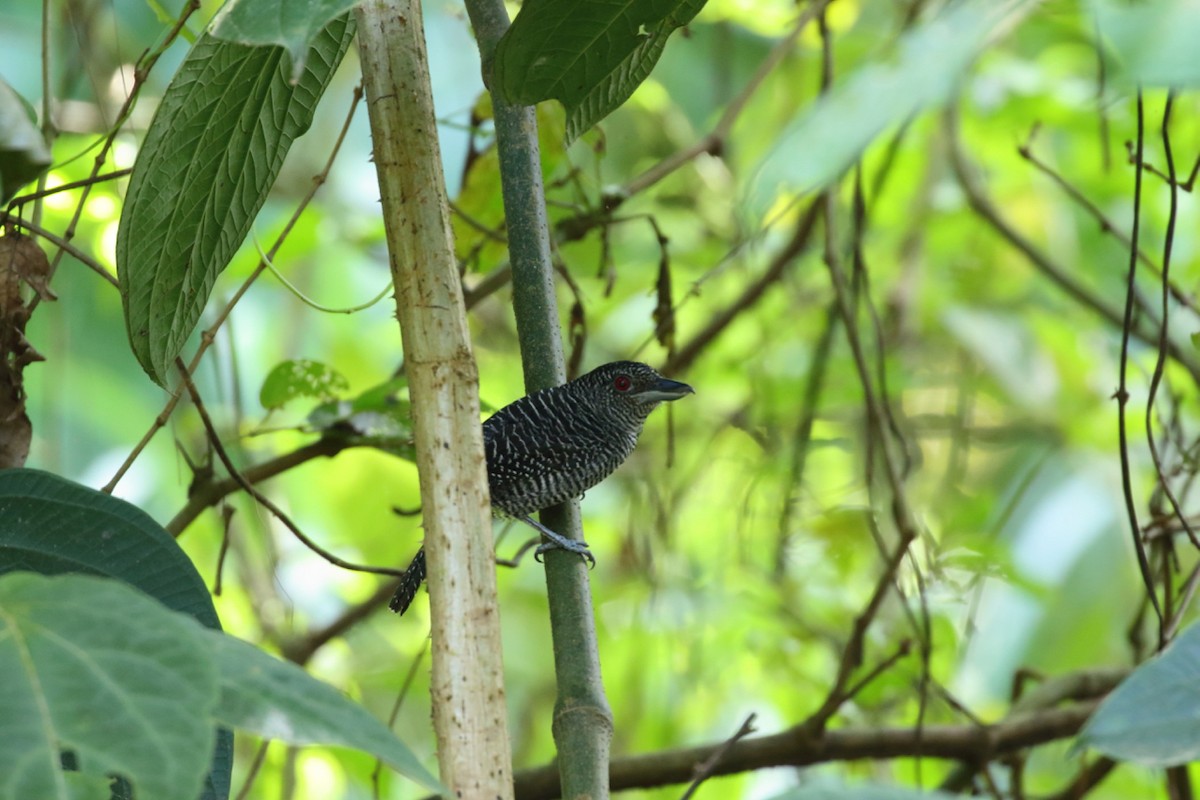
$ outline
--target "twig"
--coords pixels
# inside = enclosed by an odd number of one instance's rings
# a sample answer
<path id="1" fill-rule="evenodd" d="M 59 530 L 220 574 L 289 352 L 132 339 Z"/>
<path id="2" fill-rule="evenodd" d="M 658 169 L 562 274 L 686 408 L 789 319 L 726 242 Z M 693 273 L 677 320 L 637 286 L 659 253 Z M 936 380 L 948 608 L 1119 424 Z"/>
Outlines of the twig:
<path id="1" fill-rule="evenodd" d="M 1181 504 L 1164 472 L 1161 459 L 1154 435 L 1153 424 L 1155 401 L 1164 373 L 1167 356 L 1166 350 L 1169 326 L 1170 270 L 1173 244 L 1178 213 L 1178 188 L 1175 182 L 1175 171 L 1174 156 L 1169 133 L 1170 118 L 1174 97 L 1173 92 L 1168 92 L 1164 108 L 1161 132 L 1168 174 L 1171 179 L 1169 183 L 1169 209 L 1163 247 L 1161 283 L 1161 314 L 1156 362 L 1151 378 L 1146 405 L 1146 426 L 1148 446 L 1161 489 L 1171 505 L 1174 515 L 1179 521 L 1193 545 L 1200 550 L 1200 541 L 1182 509 Z M 1169 578 L 1165 585 L 1169 588 L 1170 582 Z"/>
<path id="2" fill-rule="evenodd" d="M 1124 327 L 1121 311 L 1096 294 L 1038 249 L 1009 223 L 986 194 L 972 171 L 963 148 L 957 122 L 957 108 L 950 105 L 943 118 L 951 165 L 972 209 L 998 234 L 1023 255 L 1038 270 L 1075 301 L 1094 312 L 1119 331 Z M 1173 360 L 1186 370 L 1196 383 L 1200 385 L 1200 365 L 1191 353 L 1172 341 L 1167 345 Z M 1132 330 L 1132 335 L 1151 346 L 1157 345 L 1157 330 L 1152 333 L 1139 326 Z M 1134 299 L 1147 318 L 1154 319 L 1154 310 L 1136 293 Z"/>
<path id="3" fill-rule="evenodd" d="M 134 73 L 134 80 L 129 94 L 118 113 L 116 121 L 95 158 L 92 173 L 82 184 L 82 192 L 73 214 L 61 238 L 68 242 L 73 238 L 91 188 L 98 180 L 103 166 L 121 128 L 127 119 L 151 69 L 184 28 L 188 20 L 201 6 L 200 0 L 189 0 L 182 8 L 179 16 L 157 49 L 145 51 L 138 61 Z M 54 274 L 66 250 L 59 249 L 51 261 L 50 276 Z M 31 313 L 41 298 L 36 295 L 31 301 L 29 307 Z"/>
<path id="4" fill-rule="evenodd" d="M 754 732 L 753 722 L 756 718 L 756 713 L 751 712 L 736 732 L 720 746 L 714 750 L 710 756 L 695 767 L 695 776 L 692 782 L 681 796 L 680 800 L 689 800 L 704 781 L 712 775 L 717 766 L 725 755 L 737 742 Z"/>
<path id="5" fill-rule="evenodd" d="M 836 199 L 832 190 L 824 193 L 826 242 L 825 258 L 838 309 L 862 390 L 868 423 L 868 438 L 875 438 L 880 444 L 878 454 L 891 495 L 891 514 L 899 539 L 892 553 L 887 557 L 884 569 L 866 606 L 854 621 L 849 639 L 843 651 L 835 680 L 824 702 L 805 723 L 814 732 L 823 731 L 828 721 L 846 699 L 846 689 L 852 674 L 862 663 L 865 636 L 888 591 L 892 588 L 897 572 L 918 532 L 908 501 L 900 469 L 896 462 L 887 435 L 889 428 L 885 402 L 877 396 L 868 363 L 855 324 L 855 315 L 832 228 Z"/>
<path id="6" fill-rule="evenodd" d="M 791 239 L 776 253 L 765 271 L 756 281 L 745 288 L 741 295 L 720 311 L 712 315 L 710 322 L 679 349 L 675 356 L 669 359 L 664 369 L 667 374 L 679 374 L 685 371 L 719 334 L 743 312 L 757 303 L 772 284 L 780 280 L 788 267 L 806 250 L 817 218 L 821 211 L 820 202 L 814 201 L 808 210 L 798 221 Z"/>
<path id="7" fill-rule="evenodd" d="M 1134 291 L 1141 217 L 1140 210 L 1142 191 L 1142 169 L 1134 169 L 1135 177 L 1131 237 L 1132 243 L 1127 277 L 1126 296 L 1120 353 L 1118 387 L 1117 391 L 1119 447 L 1123 495 L 1140 572 L 1148 598 L 1159 622 L 1159 648 L 1165 645 L 1165 625 L 1162 609 L 1156 591 L 1144 544 L 1141 539 L 1137 511 L 1133 493 L 1126 415 L 1126 408 L 1129 398 L 1127 383 L 1130 338 L 1133 325 Z M 1140 89 L 1137 95 L 1137 164 L 1141 164 L 1144 141 L 1144 105 Z"/>
<path id="8" fill-rule="evenodd" d="M 326 436 L 299 449 L 243 469 L 242 476 L 252 484 L 258 484 L 279 474 L 318 457 L 331 457 L 354 445 Z M 193 483 L 189 490 L 187 503 L 163 528 L 177 538 L 206 509 L 240 488 L 238 481 L 231 477 L 215 481 L 210 474 L 207 479 Z"/>
<path id="9" fill-rule="evenodd" d="M 300 666 L 307 664 L 318 650 L 333 639 L 341 636 L 357 624 L 385 606 L 388 600 L 396 590 L 396 581 L 385 581 L 367 599 L 351 605 L 345 609 L 333 620 L 321 628 L 310 631 L 302 637 L 283 643 L 280 647 L 280 652 L 283 657 Z"/>
<path id="10" fill-rule="evenodd" d="M 724 142 L 742 112 L 769 75 L 774 71 L 792 49 L 805 28 L 822 14 L 832 0 L 819 0 L 808 7 L 798 18 L 791 32 L 777 43 L 742 90 L 728 105 L 712 131 L 690 146 L 673 154 L 634 178 L 620 190 L 609 198 L 610 210 L 625 199 L 646 190 L 698 156 L 705 153 L 718 154 L 723 148 Z"/>
<path id="11" fill-rule="evenodd" d="M 236 796 L 236 800 L 245 800 L 249 797 L 249 793 L 257 777 L 259 771 L 264 761 L 267 749 L 272 740 L 270 739 L 264 739 L 260 744 L 250 764 L 245 778 L 242 787 Z"/>
<path id="12" fill-rule="evenodd" d="M 1098 222 L 1101 232 L 1110 234 L 1127 249 L 1133 246 L 1130 238 L 1093 202 L 1080 190 L 1033 153 L 1032 145 L 1038 129 L 1036 124 L 1031 130 L 1026 141 L 1017 147 L 1018 154 L 1062 189 L 1065 193 Z M 1171 294 L 1180 304 L 1200 313 L 1200 309 L 1193 298 L 1174 285 L 1168 282 Z M 1161 279 L 1162 271 L 1140 248 L 1137 252 L 1138 260 Z"/>
<path id="13" fill-rule="evenodd" d="M 1079 800 L 1087 795 L 1108 776 L 1117 765 L 1115 761 L 1103 756 L 1085 767 L 1070 784 L 1049 799 L 1052 800 Z"/>
<path id="14" fill-rule="evenodd" d="M 903 639 L 894 652 L 874 667 L 858 680 L 845 689 L 842 703 L 852 699 L 878 677 L 889 669 L 900 660 L 910 654 L 912 646 L 911 640 Z M 918 723 L 917 729 L 921 728 Z"/>
<path id="15" fill-rule="evenodd" d="M 399 570 L 359 565 L 344 560 L 321 547 L 303 533 L 282 510 L 254 487 L 237 469 L 228 455 L 203 404 L 202 400 L 181 357 L 176 357 L 175 364 L 181 376 L 182 381 L 201 419 L 211 445 L 218 458 L 230 474 L 246 492 L 275 516 L 304 545 L 330 563 L 347 570 L 400 577 L 403 573 Z"/>
<path id="16" fill-rule="evenodd" d="M 423 642 L 421 649 L 410 664 L 392 707 L 388 719 L 388 727 L 391 728 L 395 722 L 416 676 L 418 668 L 421 664 L 429 648 L 430 638 L 426 637 Z M 371 778 L 373 790 L 373 796 L 378 800 L 380 793 L 379 779 L 382 773 L 383 765 L 382 759 L 376 759 L 376 764 L 371 774 Z"/>
<path id="17" fill-rule="evenodd" d="M 6 206 L 5 216 L 11 215 L 11 210 L 34 200 L 41 199 L 59 193 L 127 176 L 133 172 L 132 168 L 121 168 L 108 173 L 57 185 L 14 197 Z"/>
<path id="18" fill-rule="evenodd" d="M 231 525 L 235 510 L 229 505 L 222 505 L 222 536 L 216 564 L 214 583 L 212 594 L 219 597 L 223 590 L 223 572 L 230 546 L 231 532 Z"/>
<path id="19" fill-rule="evenodd" d="M 795 511 L 796 499 L 792 496 L 802 484 L 820 396 L 823 387 L 834 335 L 839 321 L 835 305 L 832 301 L 826 311 L 826 320 L 813 351 L 809 373 L 801 403 L 799 419 L 792 443 L 792 454 L 778 527 L 774 560 L 774 572 L 776 579 L 782 578 L 786 568 L 786 552 L 791 536 L 791 521 Z"/>
<path id="20" fill-rule="evenodd" d="M 75 246 L 65 239 L 37 224 L 22 219 L 6 211 L 0 214 L 0 224 L 12 224 L 25 229 L 55 245 L 60 251 L 64 251 L 71 255 L 114 287 L 119 288 L 119 284 L 116 278 L 92 257 Z"/>

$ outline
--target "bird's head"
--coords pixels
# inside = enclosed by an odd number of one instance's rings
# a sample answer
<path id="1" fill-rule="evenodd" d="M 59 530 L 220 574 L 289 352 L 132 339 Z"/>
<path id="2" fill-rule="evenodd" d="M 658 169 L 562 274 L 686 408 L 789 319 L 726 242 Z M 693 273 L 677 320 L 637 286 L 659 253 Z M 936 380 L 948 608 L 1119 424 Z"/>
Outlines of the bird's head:
<path id="1" fill-rule="evenodd" d="M 652 368 L 642 363 L 629 361 L 618 361 L 602 365 L 577 380 L 590 384 L 610 398 L 614 406 L 631 408 L 641 415 L 647 414 L 661 402 L 672 401 L 695 392 L 690 385 L 665 378 Z"/>

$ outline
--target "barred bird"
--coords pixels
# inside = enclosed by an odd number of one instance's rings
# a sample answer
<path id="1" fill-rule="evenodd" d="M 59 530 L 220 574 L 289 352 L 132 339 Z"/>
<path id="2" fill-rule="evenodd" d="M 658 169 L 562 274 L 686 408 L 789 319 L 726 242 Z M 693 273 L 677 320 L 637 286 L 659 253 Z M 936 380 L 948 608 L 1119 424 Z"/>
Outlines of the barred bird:
<path id="1" fill-rule="evenodd" d="M 502 408 L 482 424 L 491 504 L 495 513 L 519 520 L 537 529 L 548 541 L 537 547 L 537 555 L 554 548 L 572 551 L 594 564 L 594 559 L 584 542 L 566 538 L 533 520 L 530 514 L 577 497 L 603 480 L 622 464 L 634 449 L 646 418 L 662 402 L 678 399 L 694 391 L 688 384 L 667 379 L 645 364 L 625 360 L 606 364 L 566 384 L 532 393 Z M 388 607 L 401 615 L 408 609 L 427 573 L 423 547 L 406 571 Z"/>

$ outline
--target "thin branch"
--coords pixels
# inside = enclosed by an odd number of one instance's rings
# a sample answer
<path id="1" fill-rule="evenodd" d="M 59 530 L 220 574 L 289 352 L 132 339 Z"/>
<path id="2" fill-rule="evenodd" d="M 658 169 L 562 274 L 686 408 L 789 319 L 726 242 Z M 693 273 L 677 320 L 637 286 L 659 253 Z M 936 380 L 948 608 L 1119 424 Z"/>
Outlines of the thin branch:
<path id="1" fill-rule="evenodd" d="M 264 739 L 259 745 L 249 766 L 242 787 L 236 796 L 236 800 L 247 800 L 251 789 L 255 782 L 261 767 L 264 761 L 267 750 L 272 740 L 270 739 Z"/>
<path id="2" fill-rule="evenodd" d="M 372 614 L 386 606 L 388 600 L 396 590 L 396 581 L 387 581 L 380 584 L 368 598 L 345 608 L 336 618 L 321 628 L 310 631 L 302 637 L 285 642 L 280 647 L 281 656 L 301 666 L 307 664 L 316 652 L 330 641 L 345 634 L 349 630 Z"/>
<path id="3" fill-rule="evenodd" d="M 1117 330 L 1122 330 L 1124 326 L 1122 312 L 1073 277 L 1070 273 L 1039 250 L 1006 220 L 988 196 L 975 176 L 964 151 L 959 130 L 956 107 L 951 106 L 943 117 L 951 165 L 972 209 L 1040 272 L 1080 305 L 1093 311 Z M 1187 371 L 1196 383 L 1200 385 L 1200 365 L 1191 353 L 1172 341 L 1167 346 L 1172 359 Z M 1131 334 L 1150 346 L 1157 345 L 1157 329 L 1152 332 L 1141 325 L 1132 328 Z M 1135 293 L 1133 298 L 1144 315 L 1153 320 L 1156 315 L 1148 303 Z"/>
<path id="4" fill-rule="evenodd" d="M 679 800 L 689 800 L 704 781 L 713 774 L 713 772 L 728 751 L 739 741 L 755 731 L 753 724 L 756 717 L 756 713 L 750 713 L 736 732 L 722 745 L 713 751 L 710 757 L 695 766 L 695 777 Z"/>
<path id="5" fill-rule="evenodd" d="M 1161 489 L 1171 505 L 1174 515 L 1179 521 L 1193 545 L 1200 550 L 1200 541 L 1182 509 L 1181 504 L 1165 475 L 1158 447 L 1155 441 L 1153 426 L 1155 401 L 1165 370 L 1169 324 L 1170 296 L 1170 269 L 1175 231 L 1178 214 L 1178 188 L 1175 182 L 1175 163 L 1169 132 L 1170 117 L 1174 99 L 1173 92 L 1168 92 L 1164 108 L 1161 132 L 1169 180 L 1169 209 L 1163 247 L 1163 265 L 1161 277 L 1161 317 L 1156 361 L 1148 392 L 1145 420 L 1148 446 Z M 1164 585 L 1170 588 L 1169 576 Z"/>
<path id="6" fill-rule="evenodd" d="M 1133 324 L 1135 281 L 1141 216 L 1142 180 L 1143 170 L 1135 168 L 1135 178 L 1131 235 L 1132 244 L 1127 275 L 1126 298 L 1121 343 L 1117 393 L 1119 446 L 1123 495 L 1138 565 L 1148 598 L 1159 622 L 1159 647 L 1164 645 L 1165 623 L 1162 609 L 1155 587 L 1144 544 L 1141 538 L 1137 512 L 1133 491 L 1126 417 L 1126 407 L 1128 402 L 1127 379 L 1129 356 L 1129 345 Z M 1137 163 L 1141 165 L 1144 143 L 1144 105 L 1140 89 L 1137 95 Z"/>
<path id="7" fill-rule="evenodd" d="M 836 199 L 832 191 L 827 191 L 821 198 L 825 205 L 825 258 L 838 309 L 862 390 L 868 424 L 867 439 L 879 441 L 878 455 L 891 496 L 891 515 L 899 537 L 897 544 L 887 557 L 884 569 L 866 606 L 856 618 L 843 651 L 834 682 L 824 702 L 805 723 L 814 732 L 822 731 L 829 720 L 846 699 L 850 678 L 862 663 L 865 637 L 886 595 L 893 586 L 897 572 L 919 531 L 908 503 L 903 477 L 890 444 L 886 398 L 879 398 L 873 383 L 871 371 L 857 330 L 851 293 L 844 274 L 833 228 Z"/>
<path id="8" fill-rule="evenodd" d="M 795 433 L 793 437 L 792 452 L 783 503 L 780 514 L 773 567 L 776 579 L 782 578 L 786 570 L 787 548 L 791 538 L 791 520 L 794 515 L 797 501 L 793 496 L 803 484 L 805 472 L 818 405 L 823 388 L 834 336 L 839 320 L 835 303 L 831 302 L 826 311 L 825 323 L 814 348 Z"/>
<path id="9" fill-rule="evenodd" d="M 92 257 L 72 244 L 66 239 L 32 222 L 24 220 L 6 211 L 0 214 L 0 225 L 12 224 L 24 229 L 54 244 L 59 250 L 68 253 L 101 277 L 115 288 L 119 288 L 119 283 L 115 277 Z"/>
<path id="10" fill-rule="evenodd" d="M 290 452 L 246 468 L 241 473 L 243 478 L 254 485 L 318 457 L 333 457 L 352 444 L 330 437 L 323 437 L 317 441 Z M 163 528 L 177 538 L 207 508 L 240 489 L 242 485 L 233 477 L 217 480 L 210 475 L 206 479 L 193 483 L 189 490 L 187 504 Z"/>
<path id="11" fill-rule="evenodd" d="M 773 767 L 795 767 L 832 762 L 916 757 L 979 762 L 995 759 L 1026 748 L 1075 736 L 1097 707 L 1094 701 L 1063 708 L 1016 715 L 992 725 L 936 725 L 914 728 L 834 729 L 813 737 L 805 724 L 771 736 L 747 738 L 737 742 L 714 768 L 713 776 L 741 773 Z M 692 781 L 696 763 L 703 763 L 725 742 L 698 747 L 657 752 L 614 760 L 609 773 L 613 792 L 637 788 L 649 788 Z M 520 800 L 540 800 L 560 797 L 557 770 L 553 764 L 516 773 L 516 797 Z"/>
<path id="12" fill-rule="evenodd" d="M 117 119 L 95 158 L 91 175 L 82 184 L 82 192 L 73 214 L 61 238 L 68 242 L 73 238 L 92 186 L 97 182 L 102 168 L 122 126 L 128 118 L 151 69 L 183 30 L 188 20 L 201 6 L 200 0 L 188 0 L 181 9 L 180 14 L 157 48 L 145 51 L 138 61 L 134 73 L 134 80 L 130 92 L 117 115 Z M 51 262 L 50 273 L 52 277 L 66 251 L 59 248 Z M 40 300 L 40 296 L 35 296 L 28 307 L 31 313 Z"/>
<path id="13" fill-rule="evenodd" d="M 14 197 L 7 205 L 5 213 L 6 217 L 11 214 L 11 210 L 34 200 L 41 199 L 59 193 L 127 176 L 133 172 L 132 168 L 121 168 L 108 173 L 57 185 Z"/>
<path id="14" fill-rule="evenodd" d="M 1108 776 L 1118 764 L 1105 756 L 1088 765 L 1080 772 L 1074 780 L 1059 792 L 1052 796 L 1049 800 L 1079 800 L 1087 795 Z"/>
<path id="15" fill-rule="evenodd" d="M 743 312 L 757 304 L 770 286 L 781 279 L 787 268 L 807 249 L 816 220 L 821 210 L 821 203 L 815 200 L 798 222 L 791 238 L 774 256 L 764 273 L 755 281 L 744 289 L 740 296 L 723 309 L 712 315 L 709 323 L 689 340 L 666 364 L 664 370 L 668 374 L 679 374 L 687 370 L 690 366 L 717 336 Z"/>
<path id="16" fill-rule="evenodd" d="M 702 154 L 719 154 L 734 125 L 749 102 L 768 77 L 791 51 L 808 24 L 819 17 L 831 0 L 820 0 L 811 4 L 798 18 L 791 32 L 777 43 L 742 90 L 728 105 L 712 131 L 693 144 L 676 152 L 635 177 L 619 190 L 606 198 L 606 204 L 610 211 L 626 199 L 646 190 Z"/>
<path id="17" fill-rule="evenodd" d="M 330 563 L 347 570 L 400 577 L 403 573 L 399 570 L 359 565 L 344 560 L 319 546 L 299 529 L 291 519 L 276 505 L 254 487 L 236 468 L 225 449 L 188 371 L 181 358 L 176 357 L 175 364 L 181 376 L 182 381 L 200 417 L 210 443 L 219 459 L 230 474 L 247 493 L 276 517 L 304 545 Z"/>
<path id="18" fill-rule="evenodd" d="M 1128 235 L 1106 216 L 1102 210 L 1077 187 L 1033 153 L 1032 144 L 1039 128 L 1036 124 L 1031 130 L 1026 141 L 1017 147 L 1018 154 L 1040 172 L 1062 189 L 1067 196 L 1096 220 L 1100 227 L 1101 232 L 1112 236 L 1127 249 L 1132 248 L 1132 242 Z M 1200 313 L 1200 309 L 1193 298 L 1174 285 L 1167 282 L 1171 295 L 1182 305 Z M 1140 262 L 1162 280 L 1162 271 L 1152 259 L 1139 249 L 1136 254 Z"/>

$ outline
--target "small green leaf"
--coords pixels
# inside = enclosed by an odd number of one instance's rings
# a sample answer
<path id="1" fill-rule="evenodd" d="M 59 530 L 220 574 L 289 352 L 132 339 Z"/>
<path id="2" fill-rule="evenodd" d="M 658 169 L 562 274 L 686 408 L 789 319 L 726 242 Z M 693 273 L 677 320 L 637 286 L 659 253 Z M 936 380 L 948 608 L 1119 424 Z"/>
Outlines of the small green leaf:
<path id="1" fill-rule="evenodd" d="M 559 99 L 568 113 L 566 140 L 572 141 L 625 102 L 652 71 L 672 31 L 690 22 L 703 7 L 706 0 L 637 0 L 615 3 L 604 0 L 526 0 L 512 25 L 498 43 L 494 56 L 492 86 L 511 103 L 530 105 L 549 99 Z"/>
<path id="2" fill-rule="evenodd" d="M 25 185 L 36 179 L 49 168 L 52 158 L 29 106 L 7 83 L 0 79 L 0 204 L 6 203 Z"/>
<path id="3" fill-rule="evenodd" d="M 411 406 L 407 398 L 401 395 L 407 386 L 405 378 L 400 377 L 371 388 L 350 400 L 333 401 L 320 405 L 310 413 L 308 421 L 312 428 L 331 436 L 339 437 L 357 446 L 368 446 L 388 452 L 411 461 L 416 460 L 412 437 Z"/>
<path id="4" fill-rule="evenodd" d="M 378 756 L 404 775 L 432 791 L 443 793 L 448 791 L 423 766 L 413 753 L 379 721 L 328 685 L 315 680 L 297 666 L 272 657 L 249 644 L 228 636 L 213 633 L 210 638 L 220 666 L 221 698 L 216 714 L 221 722 L 266 738 L 278 739 L 294 745 L 321 744 L 355 748 Z"/>
<path id="5" fill-rule="evenodd" d="M 1080 734 L 1079 743 L 1115 758 L 1150 766 L 1169 766 L 1200 760 L 1200 625 L 1194 625 L 1187 630 L 1162 654 L 1138 667 L 1104 701 Z"/>
<path id="6" fill-rule="evenodd" d="M 245 238 L 274 181 L 293 140 L 307 130 L 320 97 L 353 39 L 354 26 L 348 14 L 324 27 L 310 50 L 299 82 L 293 84 L 284 65 L 285 51 L 276 47 L 251 47 L 202 36 L 188 55 L 163 97 L 135 164 L 117 236 L 116 256 L 127 329 L 135 356 L 152 379 L 165 386 L 169 367 L 196 326 L 216 279 Z"/>
<path id="7" fill-rule="evenodd" d="M 292 82 L 298 80 L 305 65 L 308 50 L 322 29 L 334 19 L 353 8 L 360 0 L 309 0 L 303 3 L 254 0 L 229 0 L 214 17 L 211 33 L 216 38 L 251 46 L 278 45 L 286 50 L 292 63 L 290 72 Z"/>
<path id="8" fill-rule="evenodd" d="M 86 786 L 81 796 L 107 798 L 95 790 L 110 775 L 121 775 L 133 785 L 137 796 L 167 800 L 196 800 L 214 749 L 213 714 L 218 698 L 217 669 L 201 628 L 189 617 L 170 611 L 142 593 L 115 581 L 79 575 L 48 577 L 27 573 L 12 573 L 0 578 L 0 727 L 0 797 L 63 800 L 80 796 L 68 784 Z M 61 750 L 73 752 L 78 775 L 66 774 L 59 766 Z"/>
<path id="9" fill-rule="evenodd" d="M 264 381 L 260 394 L 260 402 L 265 408 L 273 410 L 281 407 L 289 401 L 298 397 L 311 397 L 329 401 L 349 388 L 349 383 L 343 375 L 325 364 L 307 359 L 284 361 L 272 369 Z"/>

